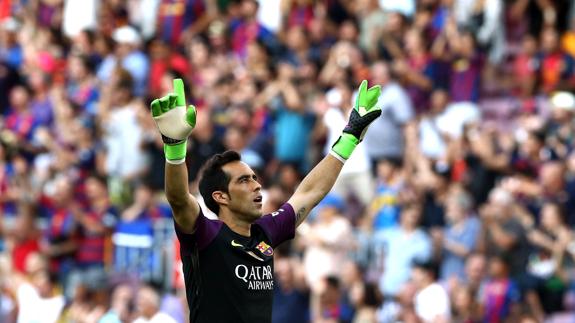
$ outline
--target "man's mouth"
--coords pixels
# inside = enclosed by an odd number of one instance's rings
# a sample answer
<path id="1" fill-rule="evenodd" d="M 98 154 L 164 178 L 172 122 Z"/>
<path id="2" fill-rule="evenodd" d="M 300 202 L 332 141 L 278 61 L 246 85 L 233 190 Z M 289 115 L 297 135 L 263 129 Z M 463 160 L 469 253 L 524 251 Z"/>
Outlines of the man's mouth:
<path id="1" fill-rule="evenodd" d="M 263 200 L 262 196 L 257 196 L 259 197 L 256 197 L 253 201 L 257 203 L 261 203 Z"/>

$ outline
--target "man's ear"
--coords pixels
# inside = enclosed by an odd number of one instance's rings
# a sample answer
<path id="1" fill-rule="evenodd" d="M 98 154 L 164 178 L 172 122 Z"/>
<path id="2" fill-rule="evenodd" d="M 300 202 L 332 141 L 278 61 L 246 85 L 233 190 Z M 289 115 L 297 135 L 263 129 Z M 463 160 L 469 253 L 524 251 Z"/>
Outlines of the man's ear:
<path id="1" fill-rule="evenodd" d="M 226 205 L 229 203 L 229 195 L 226 193 L 222 191 L 215 191 L 212 193 L 212 197 L 216 203 Z"/>

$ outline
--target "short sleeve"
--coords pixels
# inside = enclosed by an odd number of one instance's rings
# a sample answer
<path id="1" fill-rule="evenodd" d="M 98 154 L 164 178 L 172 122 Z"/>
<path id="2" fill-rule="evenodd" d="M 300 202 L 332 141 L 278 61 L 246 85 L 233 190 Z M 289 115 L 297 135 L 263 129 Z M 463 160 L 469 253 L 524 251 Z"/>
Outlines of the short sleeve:
<path id="1" fill-rule="evenodd" d="M 222 222 L 217 220 L 211 220 L 205 217 L 200 209 L 200 214 L 199 214 L 195 224 L 194 233 L 190 234 L 183 232 L 177 223 L 174 220 L 175 231 L 181 246 L 181 250 L 183 254 L 190 254 L 194 248 L 201 250 L 208 246 L 214 239 L 217 235 L 222 226 Z"/>
<path id="2" fill-rule="evenodd" d="M 295 235 L 295 213 L 292 206 L 286 202 L 276 211 L 263 216 L 254 223 L 261 227 L 270 239 L 274 248 L 286 240 L 293 239 Z"/>

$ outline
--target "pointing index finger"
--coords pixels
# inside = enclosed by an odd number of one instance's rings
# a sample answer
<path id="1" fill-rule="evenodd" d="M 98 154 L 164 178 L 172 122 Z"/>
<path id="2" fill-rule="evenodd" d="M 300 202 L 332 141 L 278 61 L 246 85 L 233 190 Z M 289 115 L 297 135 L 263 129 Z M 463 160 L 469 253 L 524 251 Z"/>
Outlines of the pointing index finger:
<path id="1" fill-rule="evenodd" d="M 179 106 L 186 106 L 186 102 L 184 86 L 183 80 L 179 78 L 173 80 L 174 93 L 177 95 L 176 105 Z"/>

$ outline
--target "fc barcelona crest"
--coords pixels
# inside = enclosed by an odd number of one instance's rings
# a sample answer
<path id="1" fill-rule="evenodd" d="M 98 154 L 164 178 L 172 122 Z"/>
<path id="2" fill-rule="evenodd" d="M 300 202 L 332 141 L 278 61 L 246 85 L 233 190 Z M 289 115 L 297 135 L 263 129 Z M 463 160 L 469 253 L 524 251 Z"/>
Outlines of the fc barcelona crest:
<path id="1" fill-rule="evenodd" d="M 268 256 L 272 256 L 273 254 L 273 248 L 264 242 L 262 240 L 256 247 L 263 255 Z"/>

